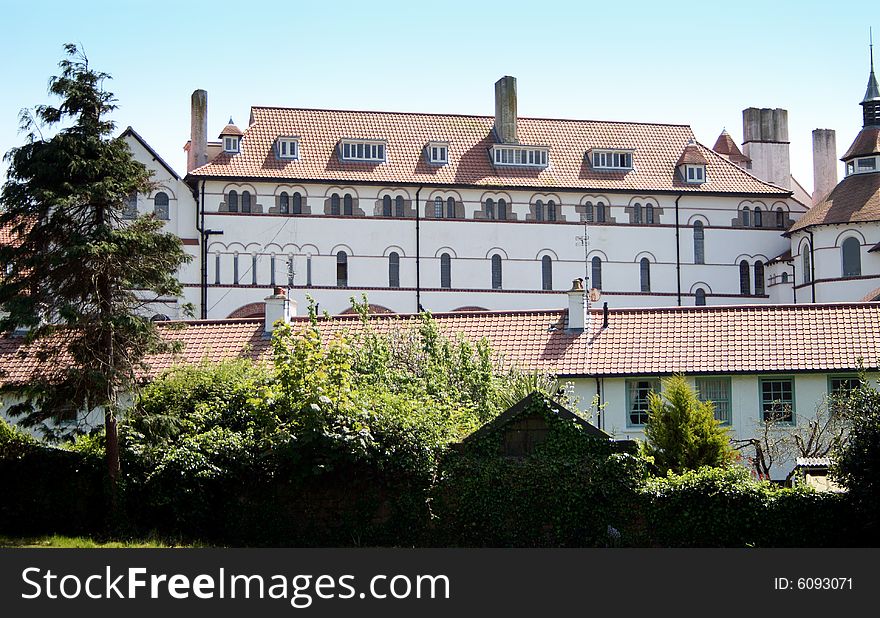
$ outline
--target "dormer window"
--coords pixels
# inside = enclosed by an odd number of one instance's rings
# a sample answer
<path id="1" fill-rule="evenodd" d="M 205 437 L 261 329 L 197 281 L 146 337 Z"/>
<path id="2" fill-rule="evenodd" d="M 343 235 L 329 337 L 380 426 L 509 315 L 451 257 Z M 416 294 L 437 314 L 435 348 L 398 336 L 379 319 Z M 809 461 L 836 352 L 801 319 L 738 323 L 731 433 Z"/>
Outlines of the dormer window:
<path id="1" fill-rule="evenodd" d="M 549 148 L 545 147 L 527 146 L 512 146 L 496 144 L 491 149 L 491 158 L 494 166 L 530 167 L 543 168 L 549 166 Z"/>
<path id="2" fill-rule="evenodd" d="M 378 140 L 355 140 L 347 139 L 341 141 L 339 145 L 339 156 L 341 160 L 355 162 L 375 162 L 380 163 L 386 161 L 386 145 L 384 141 Z"/>
<path id="3" fill-rule="evenodd" d="M 299 159 L 299 139 L 295 137 L 279 137 L 276 146 L 277 158 L 295 160 Z"/>
<path id="4" fill-rule="evenodd" d="M 598 150 L 594 149 L 588 152 L 588 157 L 592 162 L 592 168 L 597 169 L 622 170 L 628 170 L 633 168 L 633 150 Z"/>
<path id="5" fill-rule="evenodd" d="M 704 165 L 689 165 L 684 165 L 685 179 L 686 183 L 701 184 L 706 181 L 706 170 Z"/>
<path id="6" fill-rule="evenodd" d="M 224 136 L 224 152 L 232 154 L 238 153 L 240 150 L 240 136 Z"/>
<path id="7" fill-rule="evenodd" d="M 870 156 L 868 157 L 861 157 L 848 161 L 846 165 L 846 175 L 862 173 L 869 173 L 877 171 L 880 167 L 879 157 L 875 156 Z"/>
<path id="8" fill-rule="evenodd" d="M 429 142 L 425 151 L 428 164 L 437 165 L 446 165 L 448 162 L 448 143 L 444 142 Z"/>

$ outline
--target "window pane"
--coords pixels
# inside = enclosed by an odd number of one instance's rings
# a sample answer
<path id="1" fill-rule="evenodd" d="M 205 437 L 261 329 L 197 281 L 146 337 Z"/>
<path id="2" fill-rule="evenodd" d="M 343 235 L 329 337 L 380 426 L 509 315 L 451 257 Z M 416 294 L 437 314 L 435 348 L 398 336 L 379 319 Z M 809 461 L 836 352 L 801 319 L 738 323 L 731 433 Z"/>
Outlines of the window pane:
<path id="1" fill-rule="evenodd" d="M 694 224 L 694 264 L 705 264 L 704 245 L 704 224 L 700 221 L 696 221 Z"/>
<path id="2" fill-rule="evenodd" d="M 491 257 L 492 289 L 502 289 L 502 268 L 501 257 L 497 254 Z"/>
<path id="3" fill-rule="evenodd" d="M 600 258 L 597 256 L 592 258 L 591 265 L 591 286 L 600 290 L 602 289 L 602 263 Z"/>
<path id="4" fill-rule="evenodd" d="M 757 261 L 754 266 L 755 286 L 755 295 L 763 295 L 765 291 L 764 280 L 764 267 L 763 262 Z"/>
<path id="5" fill-rule="evenodd" d="M 455 201 L 453 197 L 449 197 L 447 200 L 447 210 L 446 214 L 447 218 L 455 218 Z"/>
<path id="6" fill-rule="evenodd" d="M 247 191 L 243 191 L 241 195 L 241 211 L 244 213 L 251 213 L 251 194 Z"/>
<path id="7" fill-rule="evenodd" d="M 337 252 L 337 287 L 346 287 L 348 283 L 347 254 L 343 251 Z"/>
<path id="8" fill-rule="evenodd" d="M 434 216 L 437 218 L 441 218 L 443 215 L 443 205 L 442 198 L 436 196 L 434 203 Z"/>
<path id="9" fill-rule="evenodd" d="M 861 276 L 860 250 L 861 249 L 859 240 L 853 237 L 845 239 L 842 245 L 842 259 L 843 263 L 842 276 L 846 277 L 851 276 Z"/>
<path id="10" fill-rule="evenodd" d="M 695 306 L 706 306 L 706 293 L 702 288 L 698 288 L 695 293 Z"/>
<path id="11" fill-rule="evenodd" d="M 397 196 L 395 199 L 395 216 L 400 217 L 405 217 L 404 206 L 404 200 L 402 196 Z"/>
<path id="12" fill-rule="evenodd" d="M 650 393 L 658 389 L 658 385 L 656 381 L 648 380 L 634 380 L 627 381 L 629 404 L 629 425 L 644 425 L 648 419 L 648 403 Z"/>
<path id="13" fill-rule="evenodd" d="M 389 256 L 389 287 L 395 288 L 400 286 L 399 269 L 399 254 L 393 251 Z"/>
<path id="14" fill-rule="evenodd" d="M 338 194 L 334 193 L 331 197 L 331 215 L 340 215 L 340 198 Z"/>
<path id="15" fill-rule="evenodd" d="M 542 290 L 552 290 L 552 259 L 548 256 L 544 256 L 542 259 Z"/>
<path id="16" fill-rule="evenodd" d="M 746 260 L 741 261 L 739 266 L 740 270 L 740 293 L 743 295 L 749 295 L 751 290 L 749 265 Z"/>
<path id="17" fill-rule="evenodd" d="M 449 254 L 445 253 L 441 255 L 441 288 L 451 288 L 451 258 Z"/>
<path id="18" fill-rule="evenodd" d="M 650 261 L 646 258 L 642 258 L 640 262 L 640 283 L 642 292 L 651 292 L 650 277 Z"/>
<path id="19" fill-rule="evenodd" d="M 554 200 L 549 200 L 547 207 L 547 221 L 556 221 L 556 206 Z"/>
<path id="20" fill-rule="evenodd" d="M 794 417 L 793 383 L 792 379 L 780 379 L 776 380 L 761 380 L 761 395 L 762 415 L 763 421 L 771 421 L 792 422 Z"/>
<path id="21" fill-rule="evenodd" d="M 353 200 L 351 194 L 346 194 L 343 199 L 344 208 L 343 215 L 353 215 Z"/>
<path id="22" fill-rule="evenodd" d="M 289 196 L 286 192 L 282 192 L 279 198 L 279 210 L 281 214 L 289 214 Z"/>
<path id="23" fill-rule="evenodd" d="M 725 378 L 698 378 L 696 381 L 697 393 L 700 401 L 710 401 L 714 403 L 715 418 L 723 424 L 727 425 L 731 424 L 730 383 L 729 379 Z"/>

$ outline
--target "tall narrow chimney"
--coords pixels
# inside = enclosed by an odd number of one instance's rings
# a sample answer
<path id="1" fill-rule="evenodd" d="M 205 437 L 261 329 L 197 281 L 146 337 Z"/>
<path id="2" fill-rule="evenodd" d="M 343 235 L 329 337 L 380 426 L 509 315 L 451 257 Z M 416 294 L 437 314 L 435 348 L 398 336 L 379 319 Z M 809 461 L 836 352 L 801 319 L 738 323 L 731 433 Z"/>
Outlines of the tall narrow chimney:
<path id="1" fill-rule="evenodd" d="M 572 331 L 583 331 L 590 326 L 590 317 L 586 300 L 587 300 L 586 293 L 582 279 L 575 279 L 572 284 L 572 288 L 568 292 L 569 307 L 568 310 L 568 325 L 567 330 Z"/>
<path id="2" fill-rule="evenodd" d="M 207 94 L 205 90 L 198 89 L 193 92 L 191 98 L 191 131 L 190 142 L 187 160 L 187 168 L 188 172 L 207 163 Z"/>
<path id="3" fill-rule="evenodd" d="M 813 168 L 814 176 L 813 205 L 818 204 L 834 189 L 838 182 L 837 169 L 836 135 L 834 130 L 828 129 L 814 129 L 812 133 L 813 143 Z"/>
<path id="4" fill-rule="evenodd" d="M 504 76 L 495 83 L 495 132 L 498 140 L 502 143 L 518 144 L 517 133 L 517 107 L 516 78 L 509 76 Z"/>
<path id="5" fill-rule="evenodd" d="M 286 324 L 290 323 L 292 317 L 296 315 L 296 309 L 297 305 L 296 301 L 289 299 L 283 287 L 275 287 L 272 296 L 265 298 L 265 319 L 264 330 L 267 335 L 272 333 L 276 322 L 281 321 Z"/>
<path id="6" fill-rule="evenodd" d="M 764 181 L 786 189 L 791 189 L 791 178 L 787 110 L 779 108 L 748 108 L 743 111 L 743 154 L 751 160 L 751 173 Z"/>

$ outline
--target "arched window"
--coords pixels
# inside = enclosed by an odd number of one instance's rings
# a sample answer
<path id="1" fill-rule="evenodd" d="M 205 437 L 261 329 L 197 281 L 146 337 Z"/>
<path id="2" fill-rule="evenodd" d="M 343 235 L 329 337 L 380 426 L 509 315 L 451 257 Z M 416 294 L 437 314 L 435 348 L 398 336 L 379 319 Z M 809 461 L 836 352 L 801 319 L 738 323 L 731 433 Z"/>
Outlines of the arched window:
<path id="1" fill-rule="evenodd" d="M 336 256 L 337 287 L 348 287 L 348 265 L 347 254 L 343 251 L 339 251 Z"/>
<path id="2" fill-rule="evenodd" d="M 493 199 L 490 198 L 485 201 L 485 214 L 487 219 L 495 219 L 495 203 Z"/>
<path id="3" fill-rule="evenodd" d="M 451 196 L 446 199 L 446 217 L 451 219 L 455 217 L 455 199 Z"/>
<path id="4" fill-rule="evenodd" d="M 754 227 L 763 227 L 763 213 L 760 207 L 755 207 L 754 212 Z"/>
<path id="5" fill-rule="evenodd" d="M 641 292 L 651 292 L 650 273 L 650 262 L 648 258 L 642 258 L 640 261 L 640 286 Z"/>
<path id="6" fill-rule="evenodd" d="M 553 200 L 549 200 L 547 206 L 547 221 L 556 221 L 557 217 L 556 212 L 556 205 Z"/>
<path id="7" fill-rule="evenodd" d="M 401 218 L 405 216 L 404 207 L 404 198 L 401 196 L 397 196 L 395 199 L 395 216 Z"/>
<path id="8" fill-rule="evenodd" d="M 239 268 L 239 254 L 235 253 L 233 257 L 233 283 L 237 285 L 239 282 L 239 277 L 240 273 Z"/>
<path id="9" fill-rule="evenodd" d="M 389 253 L 389 287 L 396 288 L 400 287 L 400 255 L 396 252 Z"/>
<path id="10" fill-rule="evenodd" d="M 599 201 L 596 206 L 596 221 L 603 224 L 606 220 L 606 213 L 605 204 Z"/>
<path id="11" fill-rule="evenodd" d="M 785 229 L 785 211 L 780 207 L 776 209 L 776 227 L 779 229 Z"/>
<path id="12" fill-rule="evenodd" d="M 548 256 L 544 256 L 542 259 L 542 290 L 552 290 L 552 259 Z"/>
<path id="13" fill-rule="evenodd" d="M 646 206 L 646 224 L 654 224 L 654 207 L 651 203 Z"/>
<path id="14" fill-rule="evenodd" d="M 279 197 L 279 212 L 282 214 L 289 214 L 290 206 L 289 194 L 283 191 Z"/>
<path id="15" fill-rule="evenodd" d="M 221 283 L 221 254 L 216 252 L 215 257 L 215 284 L 218 285 Z"/>
<path id="16" fill-rule="evenodd" d="M 383 208 L 382 212 L 383 216 L 388 217 L 392 217 L 392 210 L 391 197 L 387 195 L 383 196 Z"/>
<path id="17" fill-rule="evenodd" d="M 501 255 L 496 254 L 491 257 L 491 271 L 492 289 L 502 289 L 502 266 Z"/>
<path id="18" fill-rule="evenodd" d="M 640 202 L 633 205 L 632 218 L 632 222 L 635 224 L 640 224 L 642 221 L 642 211 Z"/>
<path id="19" fill-rule="evenodd" d="M 228 212 L 238 212 L 238 194 L 236 190 L 231 190 L 228 195 L 227 202 Z"/>
<path id="20" fill-rule="evenodd" d="M 750 218 L 751 212 L 748 207 L 744 207 L 741 214 L 742 218 L 742 224 L 745 228 L 751 226 L 751 216 Z"/>
<path id="21" fill-rule="evenodd" d="M 755 295 L 762 295 L 765 293 L 764 270 L 764 263 L 758 260 L 754 265 L 754 275 L 755 281 L 754 285 L 755 291 Z"/>
<path id="22" fill-rule="evenodd" d="M 270 285 L 275 286 L 276 284 L 276 256 L 274 253 L 270 255 Z"/>
<path id="23" fill-rule="evenodd" d="M 781 283 L 785 284 L 789 282 L 789 277 L 788 272 L 783 272 L 781 278 Z"/>
<path id="24" fill-rule="evenodd" d="M 345 194 L 343 201 L 343 215 L 349 216 L 353 215 L 353 197 L 349 194 Z"/>
<path id="25" fill-rule="evenodd" d="M 156 218 L 163 220 L 169 220 L 169 198 L 166 192 L 158 192 L 154 198 L 154 210 Z"/>
<path id="26" fill-rule="evenodd" d="M 298 192 L 293 193 L 293 208 L 292 212 L 297 215 L 302 214 L 302 195 Z"/>
<path id="27" fill-rule="evenodd" d="M 544 205 L 542 200 L 537 200 L 535 204 L 535 221 L 544 221 Z"/>
<path id="28" fill-rule="evenodd" d="M 861 276 L 860 247 L 860 243 L 858 239 L 854 237 L 849 237 L 841 244 L 842 262 L 842 277 Z"/>
<path id="29" fill-rule="evenodd" d="M 133 191 L 125 200 L 123 204 L 122 219 L 135 219 L 138 213 L 137 206 L 137 193 Z"/>
<path id="30" fill-rule="evenodd" d="M 750 271 L 748 262 L 746 260 L 742 260 L 739 265 L 740 277 L 740 295 L 749 295 L 751 290 L 750 277 Z"/>
<path id="31" fill-rule="evenodd" d="M 447 289 L 451 288 L 451 256 L 447 253 L 443 253 L 440 258 L 440 286 Z"/>
<path id="32" fill-rule="evenodd" d="M 584 217 L 586 221 L 592 223 L 594 220 L 594 210 L 592 202 L 588 201 L 584 204 L 585 208 L 585 213 Z"/>
<path id="33" fill-rule="evenodd" d="M 442 198 L 438 196 L 434 201 L 434 216 L 437 218 L 443 218 L 443 202 Z"/>
<path id="34" fill-rule="evenodd" d="M 250 213 L 252 209 L 251 208 L 251 194 L 247 191 L 243 191 L 241 195 L 241 213 Z"/>
<path id="35" fill-rule="evenodd" d="M 258 254 L 252 254 L 251 265 L 252 282 L 251 280 L 252 285 L 257 285 L 258 258 Z"/>
<path id="36" fill-rule="evenodd" d="M 602 264 L 601 260 L 598 256 L 594 256 L 591 261 L 591 286 L 600 290 L 602 289 Z"/>
<path id="37" fill-rule="evenodd" d="M 812 282 L 811 253 L 811 248 L 808 242 L 803 245 L 802 266 L 803 272 L 802 279 L 804 284 Z"/>
<path id="38" fill-rule="evenodd" d="M 339 194 L 335 193 L 331 197 L 331 215 L 341 215 L 340 206 L 340 198 Z"/>
<path id="39" fill-rule="evenodd" d="M 499 220 L 506 220 L 507 216 L 507 202 L 503 198 L 498 200 L 498 212 L 497 212 Z"/>
<path id="40" fill-rule="evenodd" d="M 702 288 L 698 288 L 695 292 L 695 306 L 706 306 L 706 291 Z"/>
<path id="41" fill-rule="evenodd" d="M 704 224 L 698 220 L 694 222 L 693 232 L 694 236 L 694 264 L 705 264 L 704 245 Z"/>

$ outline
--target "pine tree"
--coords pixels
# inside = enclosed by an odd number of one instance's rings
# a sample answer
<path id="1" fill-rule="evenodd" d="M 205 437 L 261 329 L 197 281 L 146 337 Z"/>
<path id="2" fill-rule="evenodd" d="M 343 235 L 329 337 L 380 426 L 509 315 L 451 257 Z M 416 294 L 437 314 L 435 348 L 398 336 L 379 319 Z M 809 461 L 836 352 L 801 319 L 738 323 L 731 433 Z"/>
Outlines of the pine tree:
<path id="1" fill-rule="evenodd" d="M 26 328 L 28 343 L 42 362 L 28 385 L 5 385 L 21 401 L 9 411 L 20 416 L 24 426 L 42 426 L 84 415 L 94 408 L 103 412 L 111 506 L 115 504 L 120 467 L 117 426 L 121 394 L 134 391 L 145 354 L 166 346 L 153 323 L 143 315 L 146 304 L 160 296 L 179 296 L 181 287 L 174 274 L 179 266 L 189 260 L 176 236 L 162 232 L 162 222 L 150 215 L 126 222 L 121 219 L 127 197 L 137 192 L 148 194 L 151 188 L 150 171 L 134 159 L 124 139 L 112 136 L 116 125 L 106 117 L 116 108 L 114 96 L 102 87 L 110 75 L 92 70 L 83 51 L 71 43 L 64 47 L 67 57 L 59 63 L 60 74 L 49 81 L 49 94 L 60 99 L 59 106 L 41 105 L 21 113 L 21 128 L 27 135 L 25 144 L 7 152 L 8 176 L 0 192 L 0 224 L 18 234 L 17 243 L 0 247 L 0 260 L 8 273 L 0 280 L 0 329 Z"/>
<path id="2" fill-rule="evenodd" d="M 645 430 L 647 439 L 646 452 L 654 457 L 655 463 L 664 474 L 669 470 L 679 473 L 705 466 L 722 466 L 733 460 L 733 452 L 727 431 L 714 416 L 713 403 L 700 401 L 683 376 L 675 375 L 663 381 L 662 396 L 652 392 L 649 398 L 648 419 Z"/>

